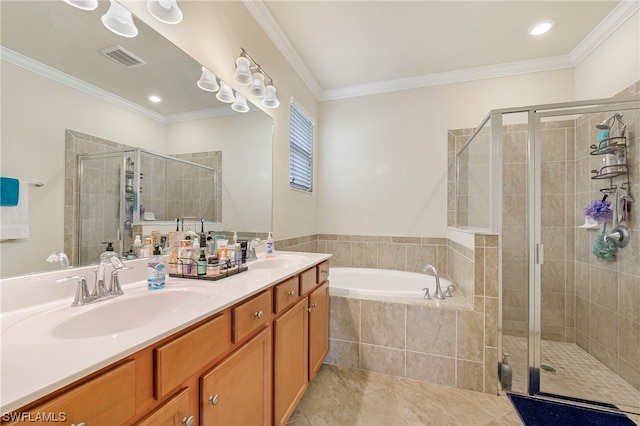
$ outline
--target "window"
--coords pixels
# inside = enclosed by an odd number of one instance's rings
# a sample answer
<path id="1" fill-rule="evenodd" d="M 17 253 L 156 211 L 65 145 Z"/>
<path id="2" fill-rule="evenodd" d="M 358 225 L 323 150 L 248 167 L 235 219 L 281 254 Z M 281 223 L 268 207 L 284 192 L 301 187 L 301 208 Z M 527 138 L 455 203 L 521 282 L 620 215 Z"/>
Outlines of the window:
<path id="1" fill-rule="evenodd" d="M 292 101 L 290 109 L 291 120 L 290 129 L 290 187 L 296 189 L 308 192 L 312 192 L 312 163 L 313 141 L 313 123 L 303 111 L 303 110 Z"/>

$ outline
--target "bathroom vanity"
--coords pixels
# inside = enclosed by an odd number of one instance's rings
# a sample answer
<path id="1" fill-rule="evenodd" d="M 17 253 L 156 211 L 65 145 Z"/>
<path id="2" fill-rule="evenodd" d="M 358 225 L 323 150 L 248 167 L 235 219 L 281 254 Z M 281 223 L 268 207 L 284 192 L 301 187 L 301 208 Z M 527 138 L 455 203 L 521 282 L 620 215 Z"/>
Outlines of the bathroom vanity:
<path id="1" fill-rule="evenodd" d="M 16 424 L 29 421 L 40 425 L 54 420 L 70 424 L 176 425 L 251 424 L 285 424 L 313 378 L 328 351 L 329 326 L 328 255 L 305 253 L 285 254 L 279 252 L 275 258 L 260 260 L 245 273 L 214 282 L 204 282 L 169 278 L 165 289 L 149 292 L 139 284 L 124 285 L 125 295 L 120 303 L 148 297 L 151 304 L 160 299 L 174 300 L 176 311 L 184 310 L 183 314 L 174 314 L 168 304 L 163 311 L 167 313 L 148 325 L 103 334 L 99 327 L 92 337 L 90 329 L 66 327 L 63 335 L 59 328 L 70 321 L 57 319 L 42 325 L 52 337 L 34 341 L 35 348 L 28 348 L 13 334 L 32 324 L 33 314 L 26 316 L 17 310 L 7 312 L 3 305 L 3 334 L 10 337 L 2 342 L 3 368 L 2 398 L 3 424 Z M 78 317 L 118 301 L 114 299 L 79 308 L 46 307 L 39 315 L 58 309 Z M 20 350 L 30 351 L 24 358 L 29 364 L 18 363 Z M 124 310 L 134 305 L 122 305 L 121 316 L 129 316 Z M 170 296 L 156 296 L 167 290 Z M 35 330 L 32 336 L 36 339 L 40 332 Z M 39 356 L 42 364 L 33 364 Z"/>

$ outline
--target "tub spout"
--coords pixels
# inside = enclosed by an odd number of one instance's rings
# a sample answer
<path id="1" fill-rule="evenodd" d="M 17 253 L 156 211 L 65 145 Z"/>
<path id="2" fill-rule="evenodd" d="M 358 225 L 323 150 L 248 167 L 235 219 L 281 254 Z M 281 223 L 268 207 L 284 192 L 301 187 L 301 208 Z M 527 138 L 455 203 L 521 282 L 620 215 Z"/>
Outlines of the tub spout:
<path id="1" fill-rule="evenodd" d="M 436 282 L 436 291 L 434 297 L 437 299 L 445 299 L 445 296 L 442 290 L 440 283 L 439 275 L 437 270 L 435 266 L 428 264 L 422 270 L 423 273 L 429 271 L 427 270 L 432 270 L 435 276 Z"/>

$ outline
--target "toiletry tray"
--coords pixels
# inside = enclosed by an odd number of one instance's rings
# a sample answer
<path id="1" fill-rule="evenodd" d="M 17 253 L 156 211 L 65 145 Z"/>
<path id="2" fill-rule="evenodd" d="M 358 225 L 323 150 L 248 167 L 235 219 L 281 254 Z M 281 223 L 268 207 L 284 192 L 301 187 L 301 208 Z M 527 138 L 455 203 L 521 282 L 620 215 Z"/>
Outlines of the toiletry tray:
<path id="1" fill-rule="evenodd" d="M 225 269 L 220 271 L 219 275 L 197 275 L 187 274 L 169 273 L 169 277 L 179 278 L 200 280 L 209 281 L 215 281 L 223 279 L 227 277 L 239 274 L 248 270 L 248 266 L 234 267 Z"/>

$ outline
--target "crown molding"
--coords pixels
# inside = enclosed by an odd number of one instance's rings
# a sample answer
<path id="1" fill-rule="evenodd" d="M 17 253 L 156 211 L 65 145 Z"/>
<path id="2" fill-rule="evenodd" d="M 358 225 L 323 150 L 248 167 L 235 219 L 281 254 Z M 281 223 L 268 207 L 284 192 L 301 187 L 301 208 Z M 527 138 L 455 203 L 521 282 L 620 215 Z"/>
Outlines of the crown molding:
<path id="1" fill-rule="evenodd" d="M 530 73 L 549 71 L 561 69 L 572 68 L 573 65 L 568 55 L 564 55 L 533 60 L 515 62 L 437 73 L 407 78 L 383 81 L 360 85 L 323 91 L 320 95 L 318 101 L 326 101 L 405 90 L 464 82 L 486 79 L 511 76 Z"/>
<path id="2" fill-rule="evenodd" d="M 621 0 L 611 11 L 574 49 L 570 55 L 575 67 L 583 60 L 636 12 L 640 9 L 640 1 L 636 0 Z"/>
<path id="3" fill-rule="evenodd" d="M 289 63 L 313 95 L 318 98 L 322 90 L 319 84 L 313 75 L 299 55 L 277 22 L 272 16 L 263 0 L 242 0 L 244 5 L 277 48 Z"/>
<path id="4" fill-rule="evenodd" d="M 167 124 L 202 119 L 214 118 L 242 114 L 247 114 L 237 112 L 230 108 L 230 106 L 220 106 L 217 107 L 183 113 L 169 114 L 164 116 L 165 122 Z M 250 104 L 248 113 L 259 111 L 262 110 Z"/>
<path id="5" fill-rule="evenodd" d="M 515 62 L 419 76 L 408 78 L 391 80 L 327 90 L 322 90 L 317 82 L 269 11 L 263 0 L 242 0 L 246 7 L 316 98 L 319 102 L 418 88 L 476 80 L 485 79 L 575 67 L 592 51 L 640 8 L 640 0 L 622 0 L 612 10 L 570 54 L 533 60 Z"/>
<path id="6" fill-rule="evenodd" d="M 62 84 L 120 107 L 161 123 L 165 123 L 165 116 L 155 112 L 91 84 L 20 54 L 4 47 L 0 46 L 0 59 L 18 66 Z"/>

